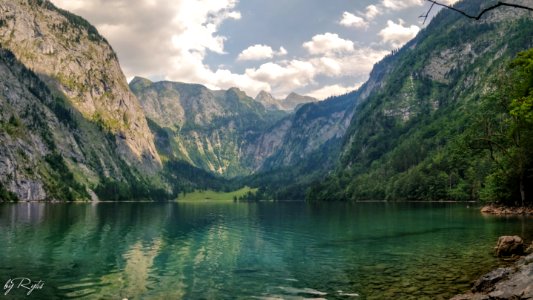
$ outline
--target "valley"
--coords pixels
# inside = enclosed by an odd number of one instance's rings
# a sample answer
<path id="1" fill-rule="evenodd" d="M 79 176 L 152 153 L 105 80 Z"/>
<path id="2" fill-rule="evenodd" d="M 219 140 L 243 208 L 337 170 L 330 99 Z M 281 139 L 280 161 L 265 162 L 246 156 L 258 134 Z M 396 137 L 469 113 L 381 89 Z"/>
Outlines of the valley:
<path id="1" fill-rule="evenodd" d="M 202 1 L 131 0 L 0 0 L 0 246 L 0 275 L 6 299 L 292 299 L 486 299 L 530 299 L 533 254 L 517 260 L 533 250 L 532 196 L 533 192 L 533 8 L 530 0 L 515 0 L 506 4 L 492 0 L 406 1 L 392 0 L 259 2 L 239 0 Z M 16 280 L 39 283 L 30 292 Z"/>
<path id="2" fill-rule="evenodd" d="M 501 126 L 501 116 L 510 120 L 517 117 L 515 105 L 491 103 L 497 85 L 512 79 L 497 70 L 513 71 L 509 64 L 520 52 L 532 47 L 533 25 L 527 13 L 504 9 L 492 11 L 480 22 L 471 21 L 444 9 L 415 38 L 374 65 L 367 82 L 355 91 L 321 100 L 292 93 L 281 100 L 262 90 L 255 98 L 236 88 L 213 90 L 199 84 L 159 81 L 136 77 L 127 83 L 112 48 L 93 26 L 83 19 L 44 1 L 22 1 L 1 3 L 2 25 L 0 29 L 4 69 L 2 112 L 1 191 L 6 199 L 33 200 L 81 200 L 172 199 L 181 193 L 207 189 L 218 191 L 236 190 L 246 185 L 258 189 L 254 199 L 330 201 L 343 200 L 475 200 L 513 199 L 532 192 L 527 188 L 517 188 L 516 183 L 529 187 L 531 160 L 525 158 L 531 150 L 528 138 L 521 138 L 520 155 L 509 157 L 505 149 L 496 154 L 491 150 L 499 141 L 473 144 L 488 137 L 475 132 L 481 126 Z M 524 137 L 532 129 L 525 111 L 519 130 Z M 483 3 L 475 1 L 457 4 L 466 11 L 476 11 Z M 527 81 L 508 93 L 527 95 Z M 522 171 L 513 175 L 505 170 L 518 162 Z M 513 69 L 530 79 L 527 66 Z M 509 130 L 509 143 L 517 131 Z M 497 170 L 504 159 L 507 165 Z"/>

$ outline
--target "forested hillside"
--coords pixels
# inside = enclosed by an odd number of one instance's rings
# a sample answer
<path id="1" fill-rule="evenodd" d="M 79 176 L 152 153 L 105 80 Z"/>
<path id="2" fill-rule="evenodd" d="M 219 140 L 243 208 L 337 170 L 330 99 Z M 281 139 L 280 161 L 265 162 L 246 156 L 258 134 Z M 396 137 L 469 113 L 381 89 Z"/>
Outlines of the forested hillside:
<path id="1" fill-rule="evenodd" d="M 358 108 L 346 137 L 337 171 L 325 180 L 317 181 L 309 191 L 307 196 L 312 200 L 486 200 L 519 203 L 530 199 L 532 180 L 532 143 L 531 96 L 533 84 L 532 51 L 519 53 L 533 47 L 533 17 L 531 13 L 511 8 L 501 8 L 488 13 L 479 21 L 468 19 L 458 13 L 448 10 L 442 10 L 416 38 L 382 62 L 390 71 L 382 80 L 381 87 L 373 92 Z M 484 1 L 463 1 L 456 6 L 475 15 L 490 3 Z"/>

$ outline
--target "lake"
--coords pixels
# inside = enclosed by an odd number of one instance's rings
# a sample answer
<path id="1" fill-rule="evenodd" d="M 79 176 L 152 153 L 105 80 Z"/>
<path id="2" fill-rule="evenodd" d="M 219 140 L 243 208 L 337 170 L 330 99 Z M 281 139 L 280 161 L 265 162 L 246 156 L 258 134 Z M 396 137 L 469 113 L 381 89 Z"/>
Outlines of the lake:
<path id="1" fill-rule="evenodd" d="M 0 205 L 0 283 L 7 292 L 5 283 L 14 278 L 28 278 L 34 282 L 43 281 L 42 289 L 34 289 L 28 297 L 23 288 L 9 290 L 7 299 L 58 299 L 71 298 L 94 299 L 249 299 L 445 299 L 469 289 L 473 280 L 502 263 L 490 255 L 499 235 L 519 235 L 530 241 L 533 237 L 533 219 L 514 217 L 507 218 L 482 216 L 477 208 L 469 208 L 467 204 L 419 203 L 403 203 L 309 204 L 297 202 L 265 203 L 200 202 L 196 203 L 114 203 L 80 204 L 25 203 Z"/>

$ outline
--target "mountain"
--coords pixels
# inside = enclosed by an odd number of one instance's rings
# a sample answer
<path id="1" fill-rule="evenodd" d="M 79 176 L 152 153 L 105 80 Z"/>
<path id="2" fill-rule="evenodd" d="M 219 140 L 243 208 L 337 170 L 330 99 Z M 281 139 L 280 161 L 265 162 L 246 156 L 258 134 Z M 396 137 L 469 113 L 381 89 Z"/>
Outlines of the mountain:
<path id="1" fill-rule="evenodd" d="M 131 90 L 137 95 L 142 105 L 156 138 L 156 144 L 161 155 L 167 160 L 181 160 L 208 171 L 228 177 L 241 176 L 249 174 L 254 171 L 253 157 L 246 156 L 245 149 L 252 145 L 258 136 L 287 114 L 276 110 L 269 110 L 237 88 L 232 88 L 225 91 L 213 91 L 201 85 L 163 81 L 154 83 L 146 79 L 136 77 L 130 83 Z"/>
<path id="2" fill-rule="evenodd" d="M 130 83 L 131 89 L 140 100 L 149 120 L 150 126 L 156 137 L 156 144 L 162 157 L 167 160 L 185 161 L 204 170 L 228 177 L 240 177 L 290 167 L 302 162 L 309 155 L 316 152 L 329 157 L 330 152 L 324 149 L 334 148 L 339 149 L 342 138 L 347 129 L 355 107 L 355 93 L 303 105 L 292 113 L 277 110 L 273 107 L 267 108 L 258 101 L 249 97 L 243 92 L 235 88 L 224 91 L 212 91 L 201 85 L 163 81 L 153 83 L 147 79 L 136 77 Z M 258 95 L 262 103 L 277 103 L 270 94 L 263 92 Z M 292 94 L 293 99 L 311 99 Z"/>
<path id="3" fill-rule="evenodd" d="M 129 90 L 115 54 L 109 45 L 88 22 L 56 7 L 49 2 L 27 0 L 7 1 L 1 0 L 0 5 L 0 141 L 0 199 L 41 200 L 52 200 L 147 198 L 163 194 L 166 187 L 158 175 L 162 166 L 143 112 L 136 98 Z"/>
<path id="4" fill-rule="evenodd" d="M 508 89 L 521 90 L 515 86 L 530 75 L 524 73 L 512 80 L 504 78 L 514 75 L 509 63 L 519 52 L 533 47 L 533 21 L 527 12 L 509 8 L 499 8 L 488 13 L 479 21 L 469 19 L 450 10 L 442 10 L 417 37 L 376 65 L 372 73 L 381 72 L 380 76 L 371 79 L 366 85 L 375 87 L 361 94 L 367 97 L 360 101 L 344 140 L 336 171 L 325 180 L 315 182 L 308 195 L 311 200 L 361 200 L 392 199 L 441 200 L 445 199 L 462 200 L 495 199 L 493 195 L 515 198 L 519 187 L 517 177 L 530 178 L 528 173 L 513 171 L 527 166 L 527 160 L 522 160 L 513 169 L 512 161 L 526 156 L 514 156 L 508 153 L 524 153 L 528 129 L 526 120 L 516 125 L 517 112 L 509 112 Z M 484 1 L 464 1 L 456 4 L 457 8 L 475 14 L 491 3 Z M 507 140 L 517 136 L 517 130 L 522 130 L 522 142 L 514 145 Z M 496 134 L 505 147 L 494 149 Z M 527 5 L 527 1 L 517 2 Z"/>
<path id="5" fill-rule="evenodd" d="M 266 108 L 270 110 L 282 110 L 284 109 L 282 105 L 279 100 L 275 98 L 269 93 L 265 91 L 262 91 L 256 96 L 255 101 L 256 101 L 260 103 Z"/>
<path id="6" fill-rule="evenodd" d="M 264 91 L 262 91 L 256 96 L 255 100 L 260 103 L 268 109 L 273 110 L 278 110 L 293 111 L 300 107 L 301 105 L 309 103 L 318 102 L 318 100 L 314 98 L 307 96 L 303 96 L 296 93 L 290 93 L 284 100 L 277 99 L 269 93 Z"/>
<path id="7" fill-rule="evenodd" d="M 57 8 L 48 1 L 38 0 L 19 0 L 13 1 L 1 0 L 0 5 L 1 18 L 0 39 L 2 47 L 11 51 L 20 62 L 37 74 L 54 92 L 65 96 L 75 110 L 79 112 L 87 119 L 99 124 L 115 136 L 118 150 L 125 161 L 149 171 L 154 172 L 161 168 L 161 163 L 155 148 L 152 136 L 139 103 L 129 89 L 115 53 L 105 39 L 98 34 L 97 30 L 84 19 Z"/>
<path id="8" fill-rule="evenodd" d="M 299 95 L 299 94 L 292 92 L 282 101 L 282 105 L 285 110 L 294 110 L 298 108 L 300 106 L 307 103 L 317 102 L 318 100 L 312 97 Z"/>

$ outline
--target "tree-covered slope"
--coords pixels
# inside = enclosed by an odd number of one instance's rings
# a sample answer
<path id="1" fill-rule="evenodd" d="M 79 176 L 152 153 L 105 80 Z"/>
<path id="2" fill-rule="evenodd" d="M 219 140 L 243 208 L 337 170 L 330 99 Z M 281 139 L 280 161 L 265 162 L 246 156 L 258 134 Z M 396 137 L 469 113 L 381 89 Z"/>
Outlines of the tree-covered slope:
<path id="1" fill-rule="evenodd" d="M 306 104 L 271 128 L 261 136 L 260 142 L 256 144 L 257 150 L 269 149 L 264 144 L 276 145 L 274 151 L 270 152 L 259 171 L 251 176 L 240 180 L 248 185 L 259 188 L 257 195 L 248 198 L 252 199 L 303 200 L 307 189 L 313 181 L 322 178 L 334 169 L 339 156 L 344 136 L 359 101 L 365 97 L 361 94 L 371 87 L 367 84 L 358 91 L 353 92 L 340 96 L 331 97 L 321 102 Z"/>
<path id="2" fill-rule="evenodd" d="M 509 67 L 512 59 L 520 52 L 533 46 L 533 18 L 531 13 L 510 8 L 501 8 L 490 12 L 479 21 L 468 19 L 453 11 L 443 10 L 432 21 L 415 39 L 376 66 L 389 70 L 376 84 L 377 86 L 359 106 L 353 118 L 344 142 L 338 170 L 326 180 L 317 181 L 307 195 L 313 200 L 370 199 L 468 200 L 487 199 L 515 199 L 519 181 L 497 175 L 505 156 L 498 158 L 490 155 L 490 143 L 481 143 L 484 137 L 479 134 L 485 130 L 480 120 L 490 119 L 498 129 L 511 127 L 512 119 L 508 105 L 493 98 L 503 99 L 509 95 L 493 96 L 503 90 L 502 86 L 512 86 L 517 80 L 509 79 L 510 74 L 518 71 Z M 493 2 L 487 1 L 462 1 L 456 6 L 474 14 Z M 501 147 L 512 149 L 510 144 Z M 527 180 L 532 181 L 528 170 Z"/>

